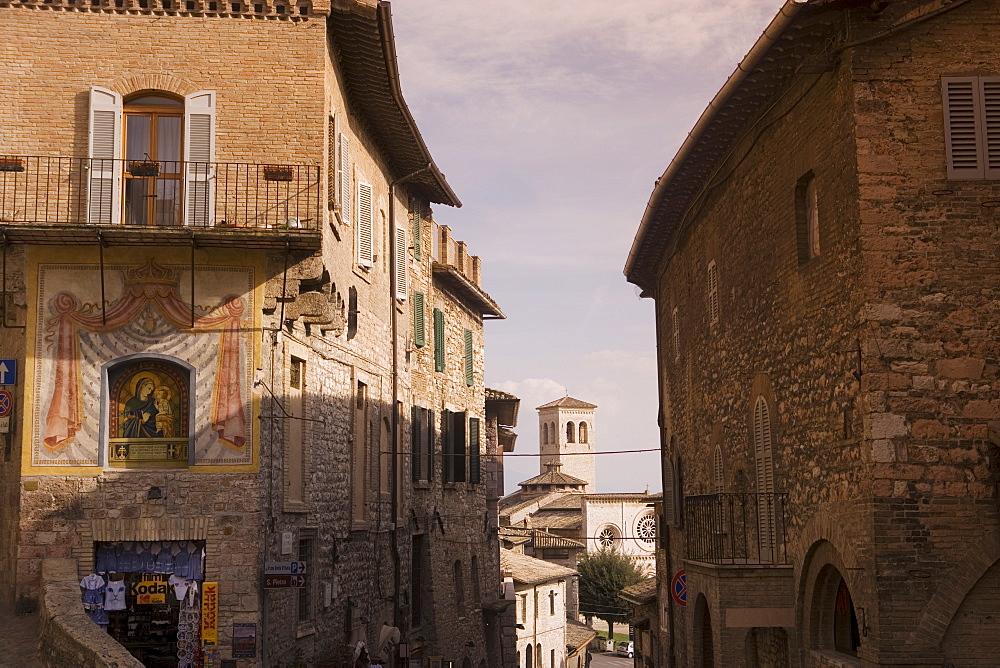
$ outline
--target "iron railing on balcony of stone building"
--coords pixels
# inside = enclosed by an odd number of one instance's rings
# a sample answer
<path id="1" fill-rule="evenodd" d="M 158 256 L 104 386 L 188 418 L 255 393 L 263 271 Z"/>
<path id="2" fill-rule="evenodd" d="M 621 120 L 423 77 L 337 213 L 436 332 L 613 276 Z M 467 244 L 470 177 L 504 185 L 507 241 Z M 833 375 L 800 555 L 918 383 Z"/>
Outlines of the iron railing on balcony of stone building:
<path id="1" fill-rule="evenodd" d="M 718 493 L 684 497 L 684 510 L 686 529 L 686 555 L 689 560 L 722 565 L 752 565 L 789 564 L 786 539 L 788 494 L 784 493 Z"/>
<path id="2" fill-rule="evenodd" d="M 132 227 L 177 227 L 268 230 L 318 230 L 323 212 L 321 205 L 320 168 L 312 165 L 134 160 L 43 156 L 0 156 L 0 225 L 118 225 Z"/>

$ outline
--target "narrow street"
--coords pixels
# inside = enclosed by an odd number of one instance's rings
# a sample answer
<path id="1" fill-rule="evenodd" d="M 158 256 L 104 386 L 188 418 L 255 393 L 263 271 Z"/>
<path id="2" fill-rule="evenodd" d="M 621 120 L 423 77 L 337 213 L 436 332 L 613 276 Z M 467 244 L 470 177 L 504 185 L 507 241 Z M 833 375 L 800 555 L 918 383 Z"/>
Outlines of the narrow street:
<path id="1" fill-rule="evenodd" d="M 592 656 L 591 668 L 624 668 L 633 666 L 633 660 L 613 653 L 599 653 L 595 652 Z"/>

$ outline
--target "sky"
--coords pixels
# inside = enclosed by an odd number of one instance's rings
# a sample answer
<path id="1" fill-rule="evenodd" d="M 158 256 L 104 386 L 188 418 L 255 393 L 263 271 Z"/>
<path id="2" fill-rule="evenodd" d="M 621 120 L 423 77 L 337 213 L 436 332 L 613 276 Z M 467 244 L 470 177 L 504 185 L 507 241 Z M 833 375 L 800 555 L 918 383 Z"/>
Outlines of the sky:
<path id="1" fill-rule="evenodd" d="M 623 277 L 624 264 L 656 179 L 661 175 L 706 106 L 782 5 L 781 0 L 397 0 L 391 3 L 400 77 L 405 99 L 435 160 L 464 204 L 461 208 L 435 207 L 433 216 L 483 260 L 483 287 L 500 305 L 508 319 L 486 322 L 486 385 L 515 394 L 521 399 L 516 451 L 505 459 L 507 491 L 538 473 L 538 406 L 566 395 L 598 405 L 592 437 L 596 451 L 658 449 L 656 369 L 653 304 Z M 660 491 L 658 452 L 597 455 L 597 492 Z"/>

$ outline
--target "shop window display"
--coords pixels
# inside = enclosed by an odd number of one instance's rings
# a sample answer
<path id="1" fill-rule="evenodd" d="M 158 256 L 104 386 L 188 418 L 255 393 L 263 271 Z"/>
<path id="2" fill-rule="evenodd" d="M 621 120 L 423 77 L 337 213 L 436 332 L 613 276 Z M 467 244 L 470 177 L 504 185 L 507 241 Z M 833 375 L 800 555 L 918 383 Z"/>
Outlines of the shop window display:
<path id="1" fill-rule="evenodd" d="M 170 667 L 187 668 L 200 664 L 201 629 L 200 618 L 200 586 L 204 578 L 205 541 L 138 541 L 134 542 L 101 542 L 95 544 L 96 555 L 94 572 L 81 579 L 83 606 L 92 620 L 99 625 L 148 668 Z"/>

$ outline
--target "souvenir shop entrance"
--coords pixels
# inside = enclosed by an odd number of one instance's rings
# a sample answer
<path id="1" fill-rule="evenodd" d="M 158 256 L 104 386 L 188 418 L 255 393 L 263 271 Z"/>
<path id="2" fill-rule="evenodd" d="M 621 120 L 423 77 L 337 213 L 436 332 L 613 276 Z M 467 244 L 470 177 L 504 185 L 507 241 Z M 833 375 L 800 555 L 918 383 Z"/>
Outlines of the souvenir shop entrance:
<path id="1" fill-rule="evenodd" d="M 95 571 L 81 581 L 84 606 L 91 618 L 148 668 L 193 668 L 201 666 L 201 584 L 204 578 L 204 541 L 163 541 L 159 542 L 96 542 Z"/>

